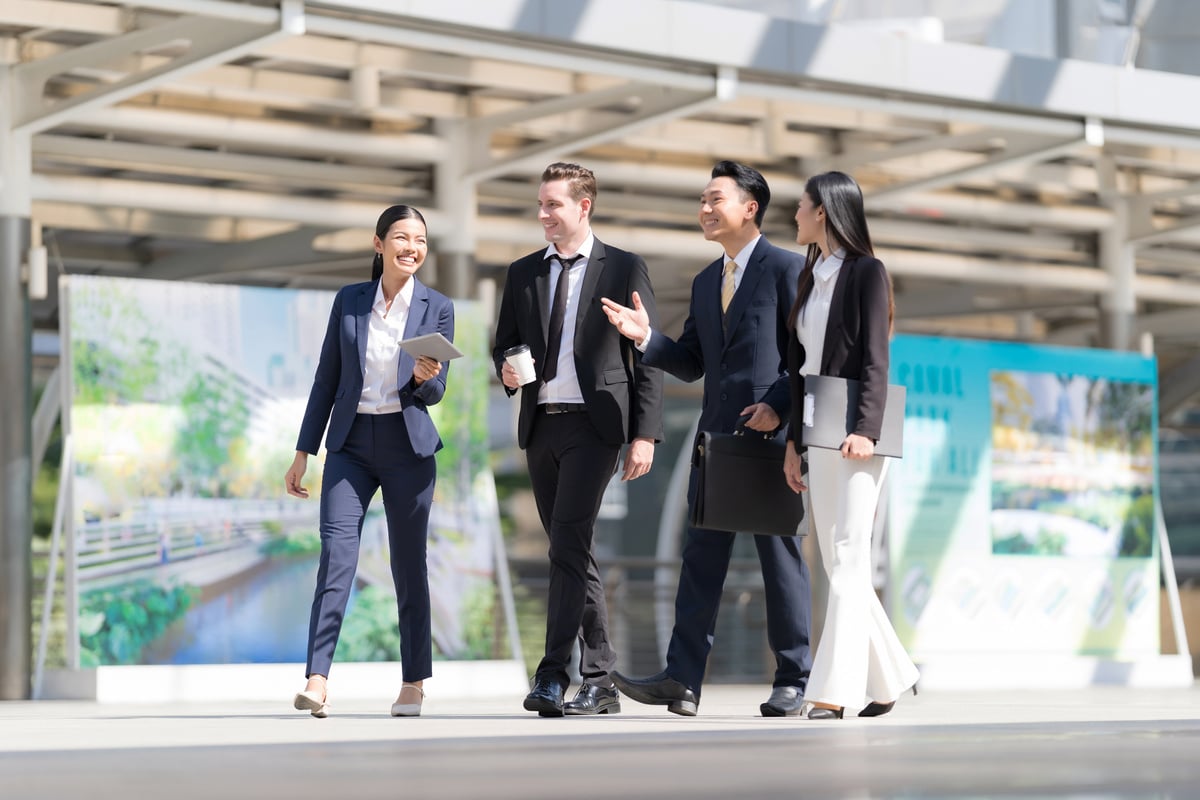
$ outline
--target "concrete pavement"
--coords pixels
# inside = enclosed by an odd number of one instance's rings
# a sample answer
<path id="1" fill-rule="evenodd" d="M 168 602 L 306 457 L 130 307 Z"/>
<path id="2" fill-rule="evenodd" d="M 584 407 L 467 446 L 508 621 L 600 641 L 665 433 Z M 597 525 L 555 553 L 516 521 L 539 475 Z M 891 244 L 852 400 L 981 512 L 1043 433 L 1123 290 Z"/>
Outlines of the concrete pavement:
<path id="1" fill-rule="evenodd" d="M 521 696 L 477 700 L 439 699 L 432 681 L 422 718 L 393 720 L 387 714 L 392 697 L 338 703 L 334 686 L 332 716 L 322 721 L 290 709 L 290 694 L 273 704 L 218 702 L 206 704 L 149 705 L 54 702 L 0 703 L 0 798 L 290 798 L 647 798 L 870 797 L 875 798 L 1036 796 L 1183 798 L 1200 796 L 1200 688 L 1177 690 L 1099 688 L 1061 692 L 930 692 L 905 697 L 887 717 L 826 722 L 758 717 L 768 686 L 707 686 L 697 718 L 682 718 L 625 699 L 621 715 L 590 718 L 541 719 L 520 709 Z"/>

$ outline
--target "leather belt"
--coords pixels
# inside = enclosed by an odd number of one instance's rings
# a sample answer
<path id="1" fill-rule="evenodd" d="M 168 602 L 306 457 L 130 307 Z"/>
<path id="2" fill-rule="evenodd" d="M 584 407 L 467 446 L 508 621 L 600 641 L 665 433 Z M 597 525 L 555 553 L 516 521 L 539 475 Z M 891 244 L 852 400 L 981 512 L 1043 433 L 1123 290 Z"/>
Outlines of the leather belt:
<path id="1" fill-rule="evenodd" d="M 582 403 L 546 403 L 539 405 L 539 409 L 548 414 L 557 414 L 586 411 L 586 405 Z"/>

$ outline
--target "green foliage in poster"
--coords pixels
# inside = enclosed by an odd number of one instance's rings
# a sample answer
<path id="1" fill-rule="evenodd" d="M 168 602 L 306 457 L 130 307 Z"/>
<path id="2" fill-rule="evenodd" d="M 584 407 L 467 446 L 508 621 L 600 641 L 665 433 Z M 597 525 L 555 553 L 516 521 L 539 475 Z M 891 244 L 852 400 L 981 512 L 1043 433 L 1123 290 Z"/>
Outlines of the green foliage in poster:
<path id="1" fill-rule="evenodd" d="M 182 617 L 199 596 L 199 589 L 186 585 L 165 587 L 147 580 L 140 580 L 111 588 L 87 592 L 81 595 L 79 621 L 81 654 L 80 660 L 83 667 L 140 663 L 143 650 L 173 622 Z"/>
<path id="2" fill-rule="evenodd" d="M 374 586 L 367 586 L 357 592 L 344 620 L 335 657 L 337 661 L 400 661 L 400 652 L 397 619 L 397 609 L 395 597 L 385 589 Z"/>
<path id="3" fill-rule="evenodd" d="M 230 386 L 196 374 L 189 381 L 180 399 L 184 420 L 175 442 L 174 450 L 178 455 L 182 473 L 196 484 L 192 487 L 199 496 L 229 497 L 228 478 L 234 467 L 236 450 L 244 449 L 245 434 L 250 418 L 250 410 L 244 398 Z"/>
<path id="4" fill-rule="evenodd" d="M 1154 521 L 1155 515 L 1154 494 L 1144 493 L 1137 497 L 1130 505 L 1122 527 L 1119 555 L 1125 557 L 1150 557 L 1153 552 Z"/>

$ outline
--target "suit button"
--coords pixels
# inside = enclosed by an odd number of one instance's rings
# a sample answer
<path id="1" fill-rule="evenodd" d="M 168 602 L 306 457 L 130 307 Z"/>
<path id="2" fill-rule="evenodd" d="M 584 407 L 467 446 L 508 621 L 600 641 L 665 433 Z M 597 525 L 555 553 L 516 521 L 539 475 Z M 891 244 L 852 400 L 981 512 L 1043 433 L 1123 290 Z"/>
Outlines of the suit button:
<path id="1" fill-rule="evenodd" d="M 722 401 L 724 401 L 728 399 L 728 395 L 726 393 L 722 393 L 720 397 Z"/>

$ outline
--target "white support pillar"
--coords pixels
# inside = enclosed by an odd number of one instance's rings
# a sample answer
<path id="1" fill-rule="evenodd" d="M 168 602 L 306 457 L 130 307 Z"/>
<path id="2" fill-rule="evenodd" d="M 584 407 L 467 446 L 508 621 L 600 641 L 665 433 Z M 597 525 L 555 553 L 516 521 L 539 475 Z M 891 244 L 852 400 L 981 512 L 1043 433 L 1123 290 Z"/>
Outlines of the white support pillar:
<path id="1" fill-rule="evenodd" d="M 1101 295 L 1101 345 L 1107 348 L 1124 351 L 1132 348 L 1136 306 L 1135 283 L 1136 272 L 1135 247 L 1129 240 L 1129 199 L 1115 196 L 1108 203 L 1114 214 L 1113 224 L 1101 230 L 1099 234 L 1099 253 L 1101 266 L 1111 280 L 1110 288 Z"/>
<path id="2" fill-rule="evenodd" d="M 437 286 L 445 294 L 453 298 L 473 297 L 476 279 L 475 258 L 477 239 L 478 196 L 476 182 L 463 174 L 464 165 L 472 163 L 477 154 L 471 151 L 472 140 L 468 133 L 468 122 L 463 120 L 445 120 L 437 123 L 437 134 L 447 145 L 448 157 L 434 169 L 434 195 L 445 229 L 430 231 L 431 237 L 436 242 Z"/>
<path id="3" fill-rule="evenodd" d="M 0 700 L 26 699 L 30 696 L 31 638 L 32 436 L 32 371 L 30 303 L 23 273 L 29 246 L 31 207 L 31 136 L 27 133 L 15 132 L 13 114 L 17 80 L 13 66 L 0 63 L 0 384 L 5 412 L 0 416 Z"/>

